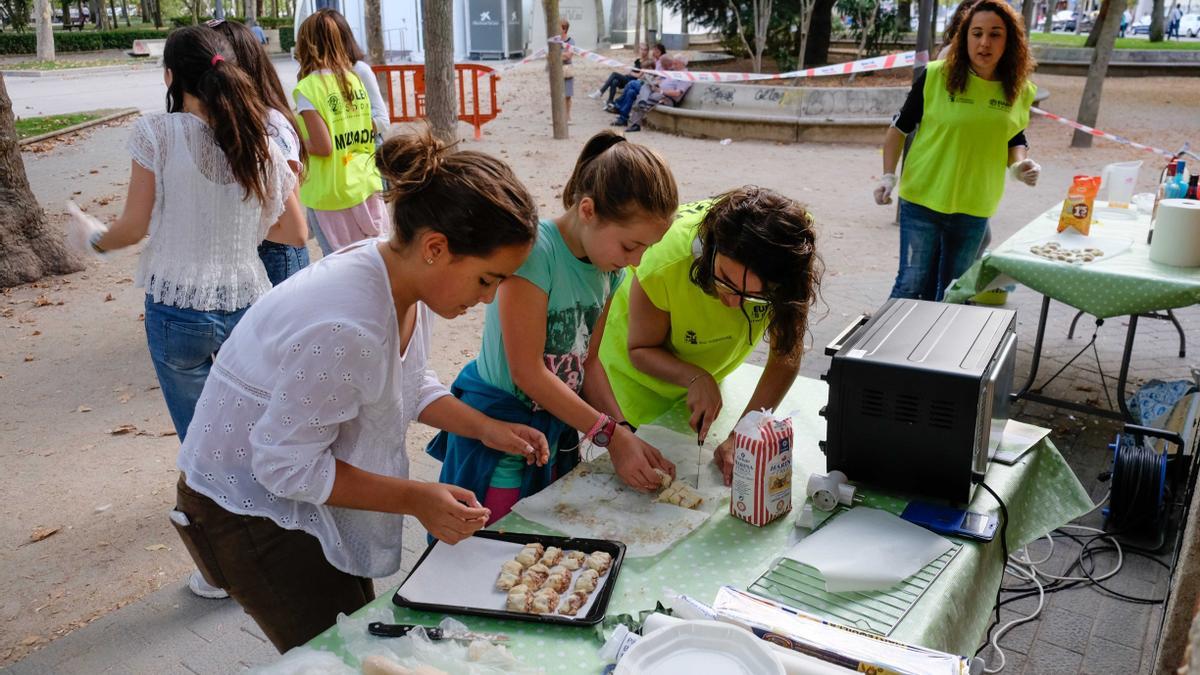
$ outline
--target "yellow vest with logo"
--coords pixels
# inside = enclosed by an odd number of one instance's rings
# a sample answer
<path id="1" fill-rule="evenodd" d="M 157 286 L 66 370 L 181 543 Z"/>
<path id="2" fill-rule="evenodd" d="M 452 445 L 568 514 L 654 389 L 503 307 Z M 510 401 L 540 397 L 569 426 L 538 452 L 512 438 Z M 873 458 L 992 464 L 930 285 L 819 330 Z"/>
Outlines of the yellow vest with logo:
<path id="1" fill-rule="evenodd" d="M 965 91 L 958 93 L 947 92 L 947 74 L 944 61 L 935 61 L 928 64 L 923 92 L 923 113 L 904 165 L 899 187 L 899 196 L 905 200 L 944 214 L 964 214 L 986 218 L 994 215 L 1004 191 L 1009 140 L 1027 127 L 1036 86 L 1028 81 L 1011 106 L 1006 100 L 1002 84 L 969 74 Z"/>
<path id="2" fill-rule="evenodd" d="M 346 76 L 351 86 L 352 98 L 348 100 L 339 86 L 338 79 L 334 74 L 320 73 L 310 74 L 298 83 L 294 92 L 308 99 L 325 122 L 331 139 L 332 151 L 328 156 L 309 155 L 304 178 L 300 191 L 301 202 L 307 207 L 327 211 L 346 209 L 358 205 L 383 188 L 375 162 L 375 147 L 370 105 L 366 89 L 355 73 L 347 71 Z M 301 118 L 300 127 L 305 140 L 310 136 Z"/>

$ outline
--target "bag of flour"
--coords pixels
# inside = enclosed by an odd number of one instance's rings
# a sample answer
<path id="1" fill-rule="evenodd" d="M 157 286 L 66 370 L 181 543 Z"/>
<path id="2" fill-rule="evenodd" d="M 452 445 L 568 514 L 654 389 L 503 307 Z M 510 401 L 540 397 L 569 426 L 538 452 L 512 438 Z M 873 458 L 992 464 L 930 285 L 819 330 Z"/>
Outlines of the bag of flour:
<path id="1" fill-rule="evenodd" d="M 764 525 L 791 511 L 791 493 L 793 429 L 790 416 L 780 417 L 770 410 L 748 412 L 734 428 L 735 443 L 731 503 L 731 514 L 756 526 Z"/>

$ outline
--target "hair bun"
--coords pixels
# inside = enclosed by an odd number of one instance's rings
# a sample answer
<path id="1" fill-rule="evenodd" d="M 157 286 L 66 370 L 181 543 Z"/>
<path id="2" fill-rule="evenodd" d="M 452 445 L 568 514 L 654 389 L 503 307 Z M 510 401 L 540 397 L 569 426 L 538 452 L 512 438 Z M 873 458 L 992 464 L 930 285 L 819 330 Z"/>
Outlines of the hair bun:
<path id="1" fill-rule="evenodd" d="M 376 155 L 376 164 L 382 176 L 387 179 L 389 186 L 383 197 L 388 202 L 400 202 L 428 187 L 443 165 L 453 147 L 432 134 L 431 128 L 426 127 L 422 132 L 394 136 L 383 143 Z"/>

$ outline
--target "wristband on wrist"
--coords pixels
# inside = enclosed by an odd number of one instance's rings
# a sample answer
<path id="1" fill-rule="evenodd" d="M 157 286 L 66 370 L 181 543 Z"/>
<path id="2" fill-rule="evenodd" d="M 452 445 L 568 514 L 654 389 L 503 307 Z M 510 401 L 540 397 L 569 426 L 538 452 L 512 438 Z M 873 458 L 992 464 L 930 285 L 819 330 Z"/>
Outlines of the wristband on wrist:
<path id="1" fill-rule="evenodd" d="M 88 242 L 93 251 L 99 254 L 103 254 L 108 252 L 99 245 L 99 240 L 104 236 L 105 232 L 103 231 L 97 230 L 89 236 Z"/>
<path id="2" fill-rule="evenodd" d="M 585 436 L 583 440 L 590 441 L 594 446 L 605 448 L 609 445 L 617 425 L 615 419 L 608 415 L 602 413 L 600 417 Z"/>

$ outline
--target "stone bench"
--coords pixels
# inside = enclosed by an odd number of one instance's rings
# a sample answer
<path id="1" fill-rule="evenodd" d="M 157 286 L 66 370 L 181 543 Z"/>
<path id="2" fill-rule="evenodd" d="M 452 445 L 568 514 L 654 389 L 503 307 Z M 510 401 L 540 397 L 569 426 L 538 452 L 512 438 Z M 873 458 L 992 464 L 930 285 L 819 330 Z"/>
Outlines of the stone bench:
<path id="1" fill-rule="evenodd" d="M 161 64 L 166 41 L 165 39 L 137 39 L 133 41 L 132 49 L 127 52 L 130 56 L 154 58 L 157 62 Z"/>
<path id="2" fill-rule="evenodd" d="M 697 82 L 691 88 L 679 107 L 655 107 L 647 117 L 647 123 L 661 131 L 696 137 L 771 140 L 783 142 L 844 142 L 877 143 L 907 95 L 909 87 L 799 87 Z"/>

